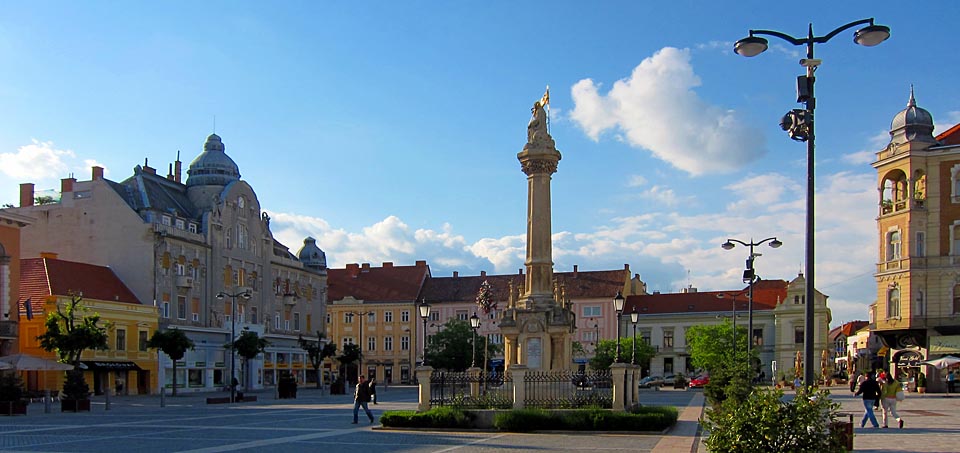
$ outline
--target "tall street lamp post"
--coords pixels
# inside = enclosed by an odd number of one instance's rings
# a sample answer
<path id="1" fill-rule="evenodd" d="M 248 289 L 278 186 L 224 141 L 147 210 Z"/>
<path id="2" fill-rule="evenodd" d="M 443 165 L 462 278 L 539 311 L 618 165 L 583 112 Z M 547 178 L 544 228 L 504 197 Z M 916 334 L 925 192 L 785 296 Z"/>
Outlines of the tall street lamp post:
<path id="1" fill-rule="evenodd" d="M 617 343 L 615 357 L 614 363 L 619 363 L 621 354 L 620 329 L 621 319 L 625 298 L 619 290 L 617 294 L 613 300 L 617 316 Z"/>
<path id="2" fill-rule="evenodd" d="M 358 363 L 357 367 L 358 375 L 358 379 L 362 372 L 363 352 L 363 317 L 368 315 L 372 312 L 346 312 L 349 314 L 357 316 L 359 319 L 359 348 L 360 352 L 358 358 Z"/>
<path id="3" fill-rule="evenodd" d="M 814 270 L 814 155 L 815 145 L 814 122 L 815 98 L 814 93 L 815 71 L 822 61 L 814 58 L 814 43 L 825 43 L 842 31 L 861 25 L 868 25 L 854 32 L 854 42 L 860 45 L 871 47 L 879 44 L 890 37 L 890 27 L 874 24 L 874 18 L 851 22 L 835 29 L 824 36 L 815 37 L 810 23 L 807 38 L 797 38 L 781 32 L 769 30 L 749 30 L 749 36 L 736 42 L 733 50 L 741 56 L 752 57 L 764 52 L 768 48 L 766 39 L 755 35 L 765 35 L 780 38 L 794 45 L 805 45 L 807 50 L 806 58 L 800 60 L 800 64 L 806 68 L 806 75 L 798 77 L 797 102 L 805 103 L 806 110 L 794 109 L 783 118 L 781 125 L 795 141 L 807 141 L 807 175 L 805 284 L 804 353 L 804 383 L 811 386 L 814 381 L 813 357 L 814 353 L 814 303 L 815 299 Z"/>
<path id="4" fill-rule="evenodd" d="M 731 317 L 732 321 L 732 356 L 734 361 L 736 360 L 737 338 L 737 310 L 736 305 L 738 296 L 743 296 L 744 292 L 740 291 L 741 292 L 725 293 L 718 293 L 716 297 L 721 299 L 723 298 L 730 297 L 732 302 L 732 313 Z M 726 317 L 722 315 L 718 315 L 717 318 Z M 749 362 L 749 356 L 748 358 L 748 364 Z"/>
<path id="5" fill-rule="evenodd" d="M 472 355 L 471 368 L 473 368 L 477 365 L 475 363 L 476 355 L 476 346 L 477 330 L 480 325 L 480 318 L 475 312 L 469 319 L 471 328 L 473 332 L 472 347 Z"/>
<path id="6" fill-rule="evenodd" d="M 637 311 L 636 306 L 634 306 L 632 312 L 630 313 L 631 321 L 633 325 L 633 334 L 632 353 L 631 364 L 636 366 L 636 335 L 637 325 L 639 318 L 639 314 Z"/>
<path id="7" fill-rule="evenodd" d="M 419 314 L 422 320 L 423 324 L 423 330 L 422 363 L 423 367 L 427 365 L 427 361 L 425 352 L 426 348 L 427 338 L 427 324 L 430 314 L 431 306 L 423 300 L 421 300 L 421 304 L 418 306 Z"/>
<path id="8" fill-rule="evenodd" d="M 235 363 L 236 351 L 234 345 L 236 338 L 237 308 L 236 297 L 242 297 L 245 301 L 250 300 L 251 296 L 250 291 L 245 291 L 233 294 L 226 293 L 221 291 L 216 296 L 217 300 L 223 301 L 225 297 L 230 297 L 232 302 L 231 307 L 231 330 L 230 351 L 231 355 L 230 359 L 231 367 L 229 384 L 231 389 L 230 400 L 231 403 L 235 402 L 236 394 L 236 385 L 234 385 L 235 374 Z"/>
<path id="9" fill-rule="evenodd" d="M 730 250 L 735 247 L 735 243 L 740 244 L 746 247 L 750 250 L 743 276 L 743 282 L 749 284 L 748 291 L 748 336 L 747 351 L 748 361 L 751 360 L 752 346 L 754 341 L 753 330 L 753 286 L 759 279 L 754 270 L 754 259 L 763 255 L 754 252 L 754 247 L 769 242 L 769 247 L 776 249 L 783 245 L 776 237 L 770 237 L 757 242 L 753 242 L 752 237 L 749 243 L 744 242 L 737 239 L 728 239 L 722 246 L 723 249 Z"/>

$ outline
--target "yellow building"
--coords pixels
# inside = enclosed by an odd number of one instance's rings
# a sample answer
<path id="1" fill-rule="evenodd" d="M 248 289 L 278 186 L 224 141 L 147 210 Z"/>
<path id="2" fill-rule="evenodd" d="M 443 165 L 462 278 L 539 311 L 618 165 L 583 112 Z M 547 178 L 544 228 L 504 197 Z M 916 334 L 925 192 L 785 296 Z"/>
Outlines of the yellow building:
<path id="1" fill-rule="evenodd" d="M 45 330 L 46 316 L 70 301 L 73 294 L 82 295 L 82 305 L 92 313 L 100 314 L 100 325 L 108 328 L 108 350 L 84 351 L 80 361 L 85 367 L 85 378 L 93 393 L 100 394 L 108 390 L 116 394 L 149 394 L 157 385 L 157 353 L 147 348 L 147 340 L 158 327 L 158 312 L 156 307 L 142 304 L 110 268 L 56 259 L 54 254 L 45 254 L 40 258 L 21 259 L 20 265 L 20 292 L 24 302 L 20 308 L 20 352 L 55 360 L 56 354 L 42 349 L 37 339 Z M 49 372 L 28 371 L 23 374 L 28 390 L 60 389 L 63 383 L 63 372 Z"/>
<path id="2" fill-rule="evenodd" d="M 928 376 L 928 388 L 935 392 L 945 388 L 942 374 L 919 363 L 939 355 L 960 353 L 957 341 L 960 337 L 960 190 L 960 124 L 935 137 L 933 119 L 929 112 L 918 107 L 912 89 L 907 107 L 896 115 L 891 123 L 889 144 L 875 155 L 877 159 L 873 164 L 878 176 L 878 203 L 877 222 L 879 241 L 876 278 L 877 298 L 870 314 L 871 329 L 879 335 L 892 354 L 887 355 L 894 375 L 914 375 L 922 371 Z M 939 348 L 945 344 L 954 344 L 948 348 Z"/>
<path id="3" fill-rule="evenodd" d="M 19 300 L 19 286 L 20 230 L 31 223 L 31 218 L 5 211 L 0 209 L 0 356 L 17 353 L 19 327 L 16 313 Z"/>

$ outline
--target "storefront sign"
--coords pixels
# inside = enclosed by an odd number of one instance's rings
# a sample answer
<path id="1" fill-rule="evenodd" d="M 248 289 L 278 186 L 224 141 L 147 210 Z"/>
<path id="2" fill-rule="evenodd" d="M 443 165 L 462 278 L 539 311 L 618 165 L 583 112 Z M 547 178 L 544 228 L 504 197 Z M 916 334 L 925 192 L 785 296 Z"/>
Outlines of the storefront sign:
<path id="1" fill-rule="evenodd" d="M 195 362 L 195 367 L 198 368 L 202 368 L 206 367 L 206 362 Z"/>
<path id="2" fill-rule="evenodd" d="M 960 335 L 954 335 L 950 336 L 930 336 L 930 345 L 929 352 L 931 355 L 940 354 L 951 354 L 960 353 Z"/>

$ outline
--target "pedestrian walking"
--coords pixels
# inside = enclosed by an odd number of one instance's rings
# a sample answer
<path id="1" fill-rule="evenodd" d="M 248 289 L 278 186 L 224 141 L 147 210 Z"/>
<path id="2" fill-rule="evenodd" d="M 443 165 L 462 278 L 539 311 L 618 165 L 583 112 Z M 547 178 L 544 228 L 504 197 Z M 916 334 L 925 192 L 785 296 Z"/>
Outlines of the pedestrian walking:
<path id="1" fill-rule="evenodd" d="M 359 407 L 363 408 L 371 424 L 374 422 L 374 417 L 368 407 L 368 404 L 371 399 L 370 388 L 367 383 L 364 376 L 361 375 L 355 389 L 355 402 L 353 412 L 353 420 L 352 424 L 358 424 Z"/>
<path id="2" fill-rule="evenodd" d="M 874 408 L 879 405 L 879 401 L 881 394 L 881 390 L 876 380 L 872 371 L 867 373 L 866 379 L 861 384 L 855 396 L 862 395 L 862 399 L 865 409 L 865 413 L 861 421 L 861 428 L 865 427 L 868 418 L 874 428 L 880 428 L 874 413 Z"/>
<path id="3" fill-rule="evenodd" d="M 854 393 L 859 385 L 865 379 L 863 374 L 858 371 L 850 380 L 850 389 L 851 393 Z"/>
<path id="4" fill-rule="evenodd" d="M 955 393 L 956 377 L 954 370 L 950 370 L 947 375 L 946 379 L 948 387 L 948 393 Z"/>
<path id="5" fill-rule="evenodd" d="M 376 380 L 375 378 L 371 378 L 368 385 L 373 404 L 378 404 L 377 402 L 376 385 Z"/>
<path id="6" fill-rule="evenodd" d="M 902 392 L 902 383 L 891 377 L 889 377 L 883 384 L 881 390 L 882 398 L 881 402 L 882 408 L 882 416 L 883 428 L 888 428 L 888 415 L 898 422 L 899 428 L 903 428 L 904 422 L 897 412 L 898 392 Z"/>

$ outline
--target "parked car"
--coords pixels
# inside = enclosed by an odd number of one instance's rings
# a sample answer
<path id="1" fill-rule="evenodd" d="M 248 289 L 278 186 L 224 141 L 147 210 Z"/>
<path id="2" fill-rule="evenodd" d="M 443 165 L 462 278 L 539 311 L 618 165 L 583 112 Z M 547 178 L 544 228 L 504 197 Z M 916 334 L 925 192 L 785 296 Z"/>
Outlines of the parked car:
<path id="1" fill-rule="evenodd" d="M 705 386 L 705 385 L 709 383 L 709 375 L 705 374 L 691 379 L 689 384 L 689 388 L 701 388 Z"/>
<path id="2" fill-rule="evenodd" d="M 670 386 L 674 385 L 676 379 L 676 375 L 672 374 L 668 374 L 663 377 L 663 381 L 661 385 L 665 385 Z"/>
<path id="3" fill-rule="evenodd" d="M 642 378 L 639 382 L 639 388 L 650 388 L 659 387 L 663 385 L 663 378 L 660 376 L 649 376 Z"/>

